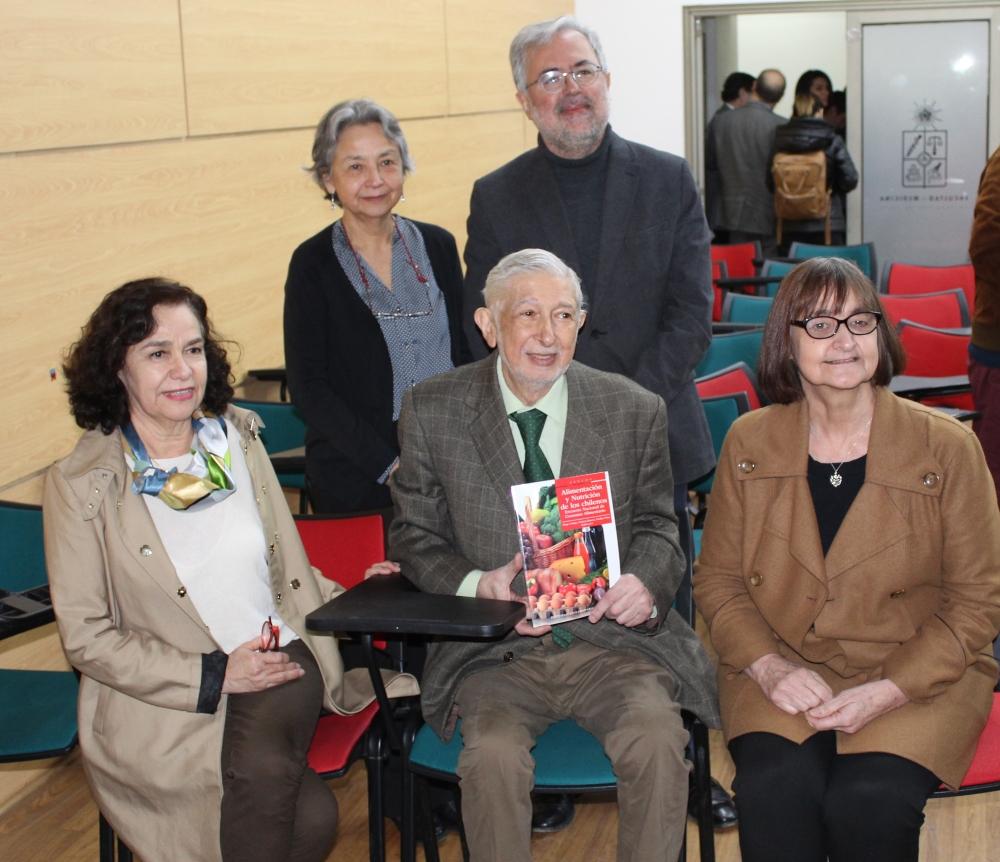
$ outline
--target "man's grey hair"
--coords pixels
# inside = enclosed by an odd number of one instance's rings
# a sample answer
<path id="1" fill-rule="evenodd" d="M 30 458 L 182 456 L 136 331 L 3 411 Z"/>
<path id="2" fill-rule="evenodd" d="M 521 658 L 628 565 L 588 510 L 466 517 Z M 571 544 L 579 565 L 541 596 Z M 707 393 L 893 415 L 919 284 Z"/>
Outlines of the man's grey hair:
<path id="1" fill-rule="evenodd" d="M 404 175 L 414 170 L 406 140 L 396 117 L 385 108 L 369 99 L 354 99 L 340 102 L 327 111 L 317 125 L 312 148 L 312 165 L 306 168 L 327 197 L 339 205 L 339 200 L 327 191 L 323 181 L 330 172 L 336 147 L 340 136 L 346 129 L 356 125 L 379 124 L 386 138 L 399 149 Z"/>
<path id="2" fill-rule="evenodd" d="M 533 48 L 548 44 L 558 33 L 568 30 L 579 32 L 588 40 L 602 69 L 607 70 L 607 62 L 597 33 L 579 22 L 575 17 L 567 15 L 558 18 L 528 25 L 522 28 L 512 40 L 509 53 L 510 64 L 517 91 L 525 91 L 531 82 L 526 81 L 527 54 Z"/>
<path id="3" fill-rule="evenodd" d="M 492 311 L 502 309 L 509 281 L 519 276 L 530 273 L 539 273 L 563 279 L 571 286 L 575 295 L 578 313 L 587 310 L 579 278 L 575 271 L 554 254 L 542 249 L 528 248 L 506 255 L 488 273 L 482 293 L 486 307 Z"/>

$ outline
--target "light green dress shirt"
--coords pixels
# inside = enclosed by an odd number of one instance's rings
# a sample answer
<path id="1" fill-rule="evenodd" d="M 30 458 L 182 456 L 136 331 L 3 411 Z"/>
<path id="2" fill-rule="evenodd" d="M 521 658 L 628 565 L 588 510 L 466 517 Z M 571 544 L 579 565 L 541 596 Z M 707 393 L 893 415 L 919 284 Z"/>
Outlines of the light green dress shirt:
<path id="1" fill-rule="evenodd" d="M 524 463 L 525 452 L 523 439 L 518 427 L 509 417 L 511 413 L 537 409 L 546 414 L 547 418 L 539 440 L 539 445 L 555 476 L 559 477 L 568 408 L 568 389 L 564 373 L 556 380 L 545 395 L 532 405 L 526 405 L 512 392 L 502 372 L 502 360 L 498 354 L 496 366 L 497 375 L 505 412 L 508 416 L 508 424 L 517 452 L 520 463 Z M 479 580 L 483 572 L 477 569 L 472 571 L 464 578 L 457 591 L 457 595 L 475 597 Z"/>

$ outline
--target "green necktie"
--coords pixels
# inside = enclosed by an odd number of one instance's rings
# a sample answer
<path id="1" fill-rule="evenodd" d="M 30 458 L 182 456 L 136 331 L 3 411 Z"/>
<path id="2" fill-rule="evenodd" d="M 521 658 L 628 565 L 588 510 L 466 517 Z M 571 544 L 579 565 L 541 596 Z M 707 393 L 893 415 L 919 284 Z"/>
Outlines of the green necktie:
<path id="1" fill-rule="evenodd" d="M 510 414 L 510 418 L 518 426 L 524 443 L 525 455 L 523 470 L 526 481 L 531 482 L 541 481 L 553 478 L 553 473 L 547 460 L 539 444 L 540 437 L 547 418 L 546 414 L 536 408 L 522 412 L 517 412 Z"/>
<path id="2" fill-rule="evenodd" d="M 540 437 L 547 417 L 545 413 L 537 409 L 532 409 L 527 411 L 511 413 L 510 418 L 519 428 L 524 443 L 525 457 L 523 470 L 526 481 L 533 482 L 554 478 L 551 468 L 539 444 Z M 559 625 L 552 628 L 553 643 L 562 648 L 566 648 L 572 641 L 575 636 L 563 626 Z"/>

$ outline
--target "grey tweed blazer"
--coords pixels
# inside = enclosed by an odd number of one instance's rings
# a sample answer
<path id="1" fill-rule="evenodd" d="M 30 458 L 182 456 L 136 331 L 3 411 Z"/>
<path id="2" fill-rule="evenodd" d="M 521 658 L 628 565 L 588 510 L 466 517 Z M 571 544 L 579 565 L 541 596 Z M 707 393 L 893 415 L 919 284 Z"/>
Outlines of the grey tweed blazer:
<path id="1" fill-rule="evenodd" d="M 390 555 L 401 563 L 404 574 L 425 591 L 453 594 L 472 569 L 490 570 L 506 563 L 520 550 L 509 486 L 525 481 L 503 406 L 496 375 L 495 355 L 487 358 L 424 381 L 406 395 L 399 423 L 401 457 L 392 488 L 397 514 L 390 533 Z M 662 399 L 622 376 L 594 370 L 574 361 L 567 372 L 569 400 L 560 476 L 608 470 L 610 477 L 623 571 L 637 575 L 651 592 L 660 614 L 650 626 L 631 630 L 606 619 L 595 625 L 584 619 L 566 624 L 576 636 L 600 647 L 637 652 L 668 668 L 679 684 L 678 702 L 714 727 L 719 721 L 713 667 L 695 633 L 670 607 L 684 567 L 672 502 L 672 481 L 667 454 L 666 410 Z M 535 645 L 534 639 L 513 633 L 494 641 L 447 641 L 431 644 L 421 686 L 424 717 L 440 736 L 451 736 L 456 689 L 465 676 L 503 662 L 514 661 Z M 525 593 L 524 577 L 518 574 L 514 591 Z"/>

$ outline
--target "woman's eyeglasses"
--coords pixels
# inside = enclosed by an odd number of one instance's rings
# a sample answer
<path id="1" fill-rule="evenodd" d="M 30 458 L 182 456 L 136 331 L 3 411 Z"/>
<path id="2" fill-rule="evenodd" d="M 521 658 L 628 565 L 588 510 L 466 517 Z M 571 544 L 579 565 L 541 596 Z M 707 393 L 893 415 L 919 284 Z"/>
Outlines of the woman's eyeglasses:
<path id="1" fill-rule="evenodd" d="M 279 626 L 273 623 L 269 615 L 267 619 L 263 624 L 260 637 L 260 651 L 262 652 L 278 650 L 280 638 L 280 631 Z"/>
<path id="2" fill-rule="evenodd" d="M 882 316 L 880 312 L 867 311 L 857 313 L 843 319 L 839 319 L 831 316 L 815 316 L 800 320 L 791 320 L 790 324 L 804 329 L 809 337 L 815 339 L 825 339 L 833 337 L 837 332 L 841 325 L 845 325 L 850 333 L 857 336 L 868 335 L 876 329 Z"/>

